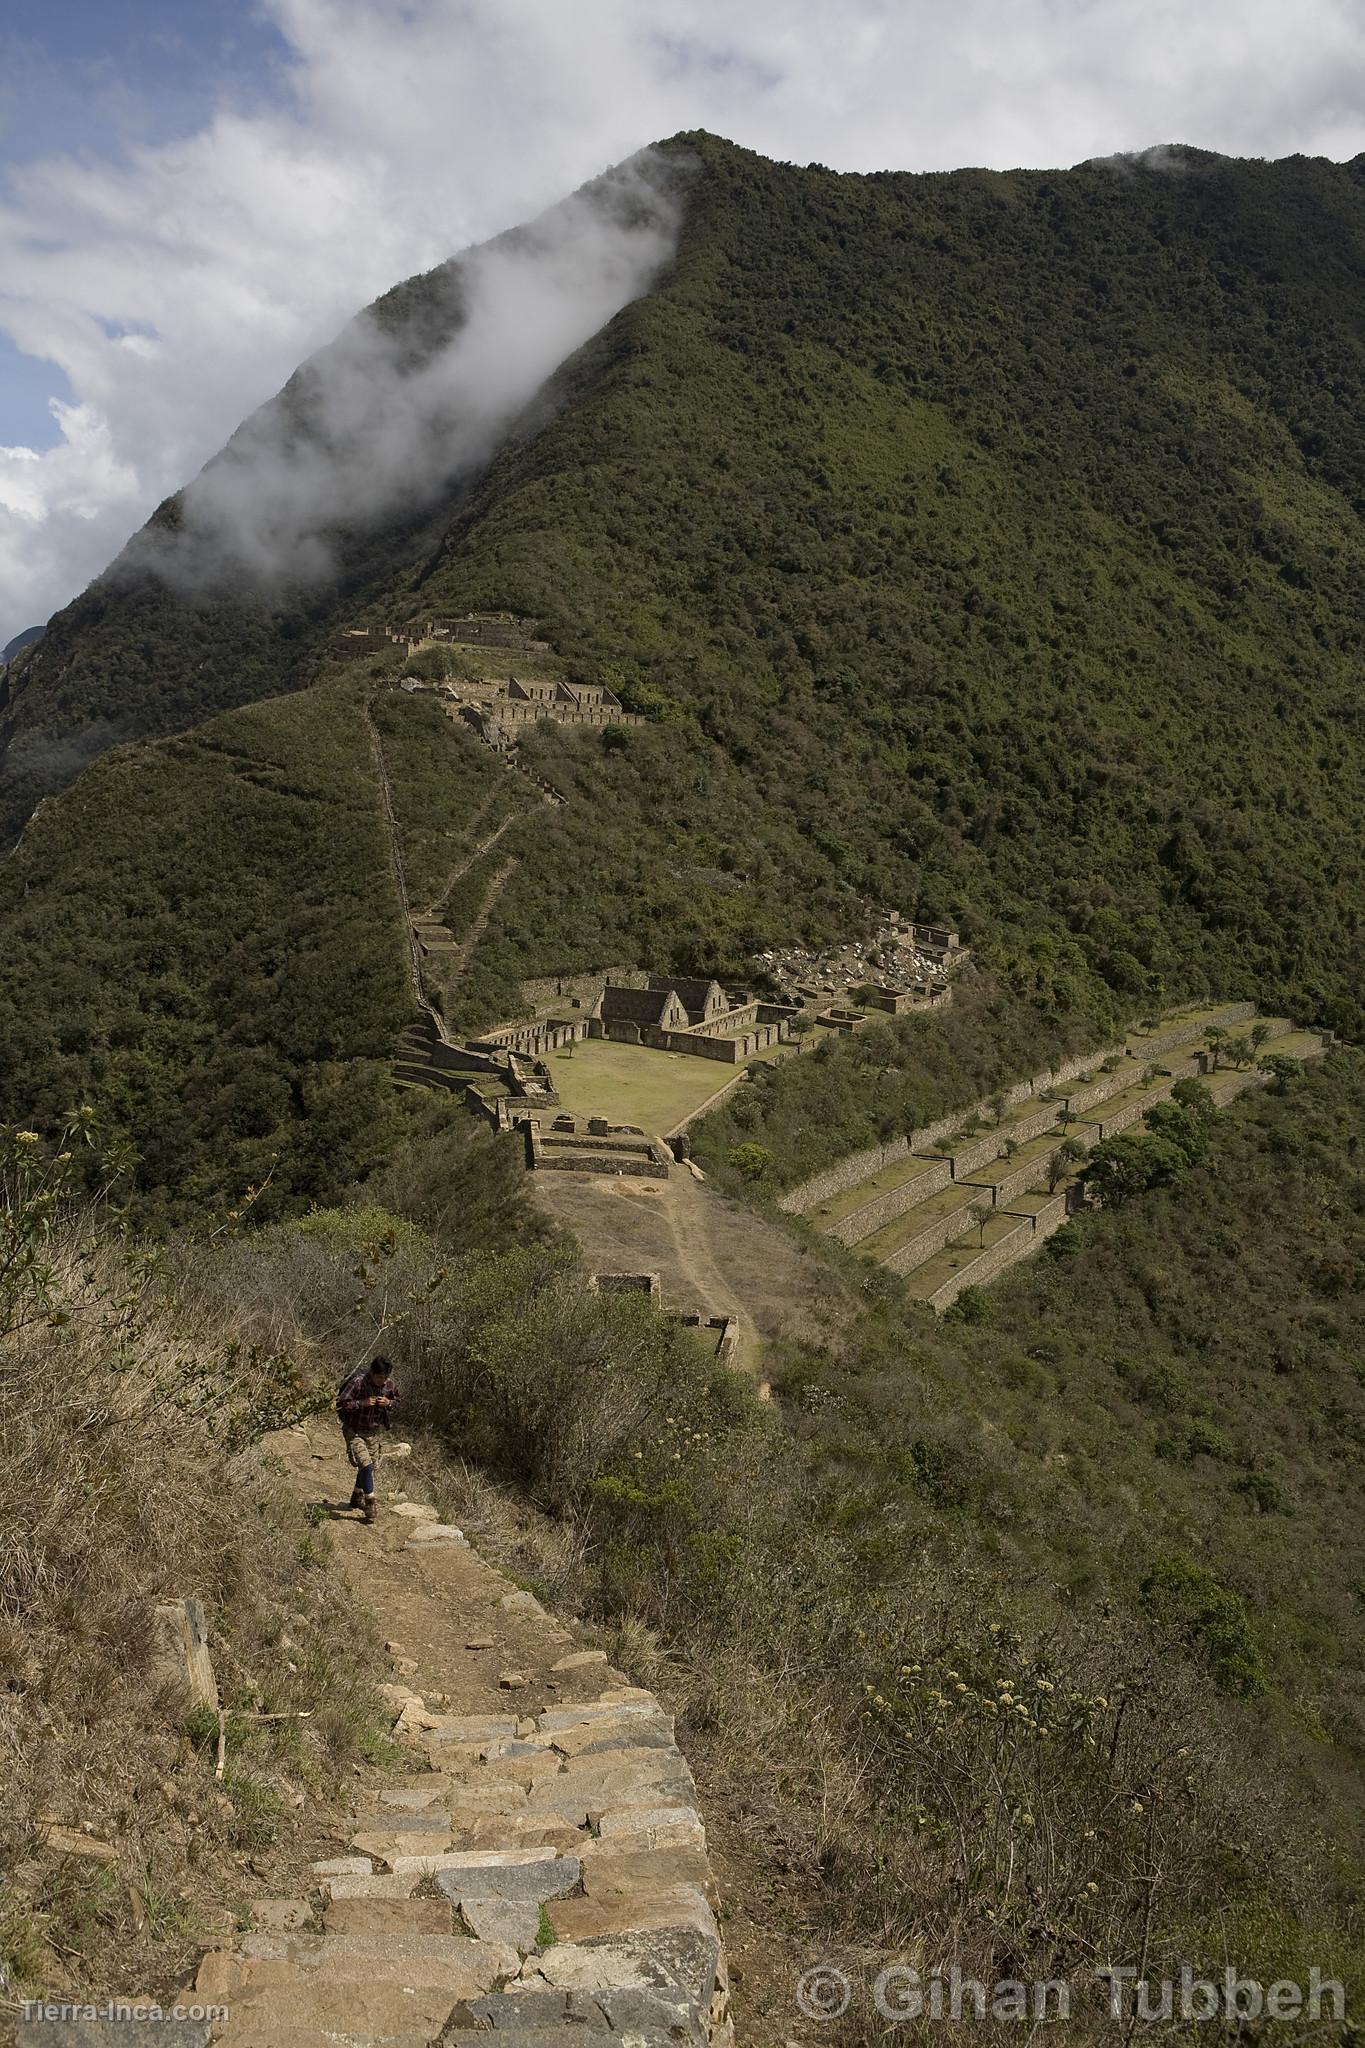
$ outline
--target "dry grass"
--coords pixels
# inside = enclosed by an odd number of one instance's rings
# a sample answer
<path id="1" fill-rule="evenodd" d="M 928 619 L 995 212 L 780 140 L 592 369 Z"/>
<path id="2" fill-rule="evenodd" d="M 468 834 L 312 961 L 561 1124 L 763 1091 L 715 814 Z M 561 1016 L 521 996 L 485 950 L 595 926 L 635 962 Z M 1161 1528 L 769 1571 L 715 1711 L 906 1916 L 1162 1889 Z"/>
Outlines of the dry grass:
<path id="1" fill-rule="evenodd" d="M 370 1679 L 378 1666 L 349 1615 L 344 1631 L 333 1625 L 338 1597 L 323 1545 L 282 1495 L 251 1439 L 289 1385 L 287 1361 L 251 1352 L 228 1322 L 204 1323 L 167 1299 L 161 1270 L 101 1241 L 91 1221 L 43 1228 L 40 1277 L 0 1292 L 0 1450 L 6 1465 L 6 1540 L 0 1551 L 0 1784 L 0 1863 L 7 1880 L 0 1898 L 0 2040 L 21 1994 L 158 1996 L 186 1978 L 203 1944 L 240 1916 L 248 1899 L 290 1885 L 313 1840 L 327 1839 L 340 1772 L 383 1747 Z M 227 1770 L 215 1783 L 216 1719 L 193 1713 L 154 1655 L 154 1603 L 186 1595 L 203 1601 L 227 1728 Z M 113 1861 L 53 1852 L 45 1837 L 54 1824 L 111 1844 Z M 291 1717 L 271 1724 L 245 1718 L 262 1711 Z"/>

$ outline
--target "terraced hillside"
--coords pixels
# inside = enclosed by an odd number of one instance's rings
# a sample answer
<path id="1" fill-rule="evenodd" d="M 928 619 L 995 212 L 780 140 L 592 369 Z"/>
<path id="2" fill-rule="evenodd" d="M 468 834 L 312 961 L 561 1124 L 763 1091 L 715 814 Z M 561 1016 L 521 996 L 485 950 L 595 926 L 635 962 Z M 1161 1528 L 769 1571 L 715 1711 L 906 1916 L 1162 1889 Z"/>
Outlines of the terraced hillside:
<path id="1" fill-rule="evenodd" d="M 899 1156 L 856 1159 L 791 1192 L 782 1206 L 809 1216 L 818 1229 L 904 1278 L 909 1295 L 944 1310 L 968 1287 L 980 1285 L 1039 1248 L 1066 1220 L 1088 1150 L 1142 1123 L 1151 1108 L 1169 1101 L 1181 1079 L 1208 1077 L 1210 1092 L 1219 1106 L 1268 1076 L 1249 1060 L 1216 1068 L 1215 1055 L 1234 1027 L 1245 1027 L 1259 1057 L 1312 1058 L 1325 1049 L 1322 1033 L 1295 1029 L 1287 1019 L 1257 1017 L 1253 1004 L 1232 1004 L 1178 1012 L 1151 1029 L 1136 1028 L 1127 1041 L 1070 1072 L 1046 1071 L 949 1122 L 955 1129 L 931 1126 L 901 1142 Z"/>

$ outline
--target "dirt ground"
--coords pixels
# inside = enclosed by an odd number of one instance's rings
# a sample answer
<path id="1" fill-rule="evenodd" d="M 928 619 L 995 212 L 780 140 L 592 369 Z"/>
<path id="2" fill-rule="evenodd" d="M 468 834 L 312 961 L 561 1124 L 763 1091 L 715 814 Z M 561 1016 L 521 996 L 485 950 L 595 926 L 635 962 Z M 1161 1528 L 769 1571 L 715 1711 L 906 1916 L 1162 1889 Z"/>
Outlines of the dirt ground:
<path id="1" fill-rule="evenodd" d="M 530 1186 L 539 1203 L 578 1239 L 587 1269 L 597 1272 L 653 1272 L 659 1274 L 664 1311 L 736 1317 L 742 1331 L 737 1363 L 759 1373 L 766 1343 L 783 1334 L 819 1335 L 827 1324 L 828 1270 L 795 1234 L 719 1194 L 679 1167 L 664 1181 L 558 1172 L 531 1175 Z"/>

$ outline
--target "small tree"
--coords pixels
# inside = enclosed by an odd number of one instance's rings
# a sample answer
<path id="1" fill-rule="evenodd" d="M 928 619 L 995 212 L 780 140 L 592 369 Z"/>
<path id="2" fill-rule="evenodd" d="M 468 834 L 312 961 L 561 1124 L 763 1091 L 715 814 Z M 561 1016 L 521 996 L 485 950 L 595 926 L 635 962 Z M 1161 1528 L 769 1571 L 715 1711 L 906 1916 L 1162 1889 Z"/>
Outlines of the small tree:
<path id="1" fill-rule="evenodd" d="M 1207 1122 L 1215 1113 L 1215 1105 L 1213 1097 L 1206 1085 L 1196 1078 L 1187 1076 L 1176 1082 L 1172 1092 L 1172 1100 L 1181 1107 L 1190 1111 L 1202 1121 Z"/>
<path id="2" fill-rule="evenodd" d="M 1236 1036 L 1228 1039 L 1224 1048 L 1227 1058 L 1239 1069 L 1250 1065 L 1253 1057 L 1253 1050 L 1250 1042 L 1246 1036 Z"/>
<path id="3" fill-rule="evenodd" d="M 993 1206 L 984 1202 L 977 1202 L 972 1205 L 969 1211 L 970 1220 L 978 1229 L 978 1250 L 984 1246 L 984 1230 L 993 1213 Z"/>
<path id="4" fill-rule="evenodd" d="M 1086 1148 L 1078 1139 L 1066 1139 L 1049 1157 L 1047 1172 L 1048 1194 L 1054 1194 L 1061 1181 L 1066 1177 L 1071 1167 L 1086 1157 Z"/>
<path id="5" fill-rule="evenodd" d="M 1290 1056 L 1272 1053 L 1263 1057 L 1259 1063 L 1259 1069 L 1271 1077 L 1274 1093 L 1283 1094 L 1287 1092 L 1290 1084 L 1302 1074 L 1303 1066 L 1301 1061 Z"/>
<path id="6" fill-rule="evenodd" d="M 1205 1042 L 1210 1054 L 1212 1071 L 1217 1073 L 1221 1056 L 1228 1036 L 1227 1030 L 1222 1026 L 1212 1025 L 1206 1028 L 1204 1035 Z"/>
<path id="7" fill-rule="evenodd" d="M 998 1091 L 990 1097 L 988 1105 L 997 1127 L 1001 1122 L 1008 1106 L 1007 1097 L 1003 1091 Z"/>
<path id="8" fill-rule="evenodd" d="M 772 1154 L 769 1149 L 757 1143 L 747 1142 L 732 1148 L 728 1155 L 728 1163 L 749 1183 L 761 1182 L 768 1174 L 772 1164 Z"/>
<path id="9" fill-rule="evenodd" d="M 1126 1133 L 1100 1145 L 1091 1156 L 1082 1179 L 1089 1194 L 1104 1205 L 1114 1207 L 1151 1188 L 1168 1184 L 1179 1178 L 1189 1164 L 1184 1153 L 1169 1138 Z"/>
<path id="10" fill-rule="evenodd" d="M 1250 1042 L 1254 1052 L 1259 1053 L 1260 1049 L 1272 1035 L 1272 1028 L 1266 1021 L 1262 1020 L 1254 1024 L 1250 1033 Z"/>

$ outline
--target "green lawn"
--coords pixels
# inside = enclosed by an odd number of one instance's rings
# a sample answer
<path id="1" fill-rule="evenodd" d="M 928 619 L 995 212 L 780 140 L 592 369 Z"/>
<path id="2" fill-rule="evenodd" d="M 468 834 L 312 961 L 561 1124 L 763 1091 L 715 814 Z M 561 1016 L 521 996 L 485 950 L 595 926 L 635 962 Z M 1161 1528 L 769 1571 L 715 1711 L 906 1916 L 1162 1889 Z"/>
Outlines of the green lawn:
<path id="1" fill-rule="evenodd" d="M 691 1114 L 736 1075 L 737 1069 L 720 1061 L 600 1040 L 583 1040 L 570 1052 L 552 1054 L 548 1062 L 556 1089 L 566 1109 L 578 1115 L 604 1115 L 614 1122 L 637 1124 L 652 1134 L 665 1133 Z"/>

